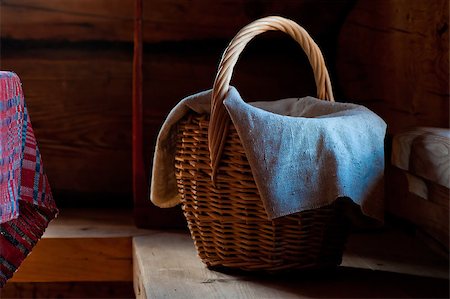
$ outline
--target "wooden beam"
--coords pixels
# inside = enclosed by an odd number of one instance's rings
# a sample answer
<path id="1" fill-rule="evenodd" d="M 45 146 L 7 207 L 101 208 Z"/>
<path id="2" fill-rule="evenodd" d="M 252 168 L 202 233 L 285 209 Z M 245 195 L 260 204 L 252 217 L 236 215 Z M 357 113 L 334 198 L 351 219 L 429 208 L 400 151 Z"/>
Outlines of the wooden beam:
<path id="1" fill-rule="evenodd" d="M 132 158 L 133 196 L 135 204 L 145 201 L 147 196 L 147 184 L 148 178 L 145 173 L 144 167 L 143 142 L 143 69 L 143 52 L 142 30 L 143 14 L 143 0 L 135 0 L 135 15 L 134 38 L 133 78 L 132 116 Z"/>
<path id="2" fill-rule="evenodd" d="M 101 47 L 85 49 L 67 47 L 52 50 L 44 47 L 27 47 L 16 49 L 2 43 L 2 68 L 15 71 L 21 79 L 27 106 L 52 189 L 57 190 L 75 190 L 79 192 L 100 192 L 131 193 L 131 178 L 131 167 L 130 163 L 131 129 L 131 54 L 119 49 Z"/>
<path id="3" fill-rule="evenodd" d="M 132 238 L 133 236 L 148 235 L 153 233 L 153 231 L 135 228 L 131 210 L 117 209 L 102 209 L 62 209 L 56 220 L 52 221 L 43 236 L 44 239 L 79 238 L 84 239 L 99 238 L 103 239 L 128 238 Z"/>
<path id="4" fill-rule="evenodd" d="M 386 211 L 396 216 L 407 220 L 413 225 L 423 230 L 434 238 L 442 248 L 443 247 L 447 252 L 448 257 L 449 245 L 449 204 L 448 206 L 449 197 L 448 188 L 443 187 L 431 182 L 424 180 L 428 193 L 428 201 L 408 191 L 407 172 L 393 166 L 386 168 L 386 178 L 389 183 L 386 187 L 387 200 L 386 201 Z"/>
<path id="5" fill-rule="evenodd" d="M 11 299 L 15 298 L 19 299 L 28 298 L 100 298 L 118 298 L 122 299 L 127 298 L 135 298 L 132 283 L 128 282 L 112 281 L 114 282 L 44 282 L 39 283 L 35 282 L 23 283 L 8 282 L 4 288 L 0 290 L 0 297 Z"/>

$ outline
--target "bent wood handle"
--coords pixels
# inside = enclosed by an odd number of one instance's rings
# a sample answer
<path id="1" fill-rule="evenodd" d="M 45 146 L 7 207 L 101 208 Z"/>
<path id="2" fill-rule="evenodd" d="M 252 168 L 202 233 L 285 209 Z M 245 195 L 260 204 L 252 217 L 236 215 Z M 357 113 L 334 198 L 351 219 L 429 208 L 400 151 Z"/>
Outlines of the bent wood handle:
<path id="1" fill-rule="evenodd" d="M 241 53 L 249 41 L 258 35 L 267 31 L 281 31 L 291 36 L 302 48 L 306 54 L 313 70 L 317 89 L 317 98 L 334 101 L 330 79 L 321 51 L 317 45 L 303 28 L 293 21 L 288 19 L 277 16 L 271 16 L 257 20 L 242 28 L 232 40 L 225 50 L 219 65 L 217 74 L 214 82 L 211 103 L 211 113 L 208 134 L 208 142 L 210 154 L 212 171 L 212 179 L 214 183 L 217 169 L 222 153 L 229 124 L 230 118 L 223 104 L 223 102 L 228 92 L 231 79 L 234 67 Z"/>

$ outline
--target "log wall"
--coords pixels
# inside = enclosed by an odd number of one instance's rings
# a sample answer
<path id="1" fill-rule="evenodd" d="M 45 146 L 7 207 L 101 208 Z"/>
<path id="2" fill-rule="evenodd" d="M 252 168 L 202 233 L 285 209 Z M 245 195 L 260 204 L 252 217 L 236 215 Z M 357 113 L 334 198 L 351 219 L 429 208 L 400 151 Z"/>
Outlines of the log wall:
<path id="1" fill-rule="evenodd" d="M 22 80 L 27 103 L 53 191 L 60 206 L 131 205 L 131 100 L 134 0 L 1 0 L 1 69 L 15 71 Z M 211 87 L 221 53 L 229 41 L 240 28 L 258 17 L 275 14 L 287 16 L 301 23 L 317 41 L 324 51 L 331 69 L 334 65 L 338 28 L 354 1 L 347 0 L 319 3 L 314 1 L 230 0 L 211 1 L 207 0 L 144 0 L 144 127 L 146 171 L 150 168 L 152 152 L 157 132 L 170 109 L 183 97 Z M 251 44 L 236 68 L 235 83 L 246 98 L 271 99 L 286 96 L 312 94 L 315 89 L 311 71 L 301 50 L 288 38 L 273 34 L 266 38 L 262 38 Z M 147 208 L 149 204 L 146 200 L 139 209 L 144 218 L 148 218 Z"/>
<path id="2" fill-rule="evenodd" d="M 413 126 L 449 127 L 449 2 L 445 0 L 413 1 L 404 0 L 359 0 L 344 23 L 340 34 L 337 61 L 337 76 L 343 97 L 351 101 L 356 100 L 369 107 L 385 119 L 388 125 L 388 144 L 393 135 Z M 429 200 L 425 200 L 408 192 L 408 186 L 404 173 L 390 165 L 390 147 L 386 146 L 386 160 L 386 209 L 389 213 L 407 219 L 427 232 L 430 236 L 427 243 L 448 254 L 448 207 L 435 203 L 435 198 L 441 198 L 448 203 L 448 193 L 444 195 L 434 192 L 435 187 L 429 183 Z M 432 242 L 433 238 L 439 242 Z"/>
<path id="3" fill-rule="evenodd" d="M 193 40 L 199 40 L 213 38 L 224 38 L 228 40 L 244 25 L 257 18 L 268 15 L 281 15 L 296 19 L 302 24 L 308 27 L 308 31 L 315 36 L 329 30 L 329 25 L 333 25 L 341 18 L 342 14 L 353 1 L 344 0 L 332 1 L 316 1 L 302 0 L 298 1 L 282 0 L 219 0 L 215 1 L 205 0 L 184 1 L 180 0 L 144 0 L 144 19 L 143 26 L 144 42 L 151 42 Z M 133 36 L 134 0 L 2 0 L 2 37 L 30 40 L 45 40 L 86 41 L 99 40 L 132 42 Z"/>
<path id="4" fill-rule="evenodd" d="M 394 134 L 411 126 L 428 126 L 449 127 L 449 2 L 445 0 L 415 1 L 405 0 L 383 0 L 377 1 L 359 0 L 345 22 L 340 33 L 337 64 L 339 83 L 347 100 L 361 102 L 375 111 L 387 121 L 390 133 Z"/>
<path id="5" fill-rule="evenodd" d="M 182 97 L 211 87 L 221 52 L 238 29 L 256 18 L 273 14 L 288 16 L 304 26 L 323 49 L 338 100 L 362 103 L 381 115 L 388 122 L 390 135 L 410 125 L 448 126 L 449 94 L 448 2 L 444 0 L 417 1 L 399 0 L 279 1 L 273 0 L 191 0 L 144 0 L 144 127 L 146 169 L 150 169 L 152 150 L 156 135 L 167 113 Z M 60 205 L 131 205 L 131 93 L 133 18 L 134 0 L 0 0 L 1 52 L 0 69 L 16 71 L 22 80 L 27 103 L 50 181 Z M 289 38 L 268 34 L 268 38 L 259 38 L 250 44 L 237 65 L 233 81 L 246 99 L 273 99 L 315 93 L 311 71 L 304 56 Z M 148 201 L 137 203 L 142 218 L 148 218 Z"/>

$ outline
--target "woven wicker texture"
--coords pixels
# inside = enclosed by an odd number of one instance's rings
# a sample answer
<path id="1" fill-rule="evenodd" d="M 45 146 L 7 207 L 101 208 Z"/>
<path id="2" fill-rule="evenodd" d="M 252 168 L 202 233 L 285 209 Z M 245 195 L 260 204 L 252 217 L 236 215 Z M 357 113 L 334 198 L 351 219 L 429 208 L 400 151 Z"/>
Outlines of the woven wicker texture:
<path id="1" fill-rule="evenodd" d="M 211 118 L 216 117 L 216 122 L 209 121 L 209 115 L 190 114 L 179 123 L 177 131 L 176 176 L 183 209 L 189 228 L 200 258 L 208 267 L 223 267 L 253 270 L 276 271 L 286 269 L 321 268 L 334 267 L 340 264 L 348 230 L 340 200 L 328 206 L 283 217 L 269 221 L 258 191 L 246 155 L 235 128 L 228 119 L 222 103 L 228 89 L 232 71 L 238 55 L 248 41 L 256 35 L 268 30 L 280 30 L 288 33 L 300 43 L 307 54 L 313 67 L 319 96 L 324 99 L 333 100 L 329 79 L 321 53 L 317 46 L 303 29 L 294 22 L 278 17 L 270 17 L 256 21 L 241 30 L 226 50 L 221 63 L 214 87 Z M 214 143 L 213 150 L 217 153 L 222 152 L 216 162 L 211 163 L 211 139 Z M 227 59 L 229 52 L 238 53 Z M 229 74 L 225 79 L 221 79 L 223 73 Z M 225 118 L 219 115 L 225 113 Z"/>
<path id="2" fill-rule="evenodd" d="M 347 233 L 347 226 L 339 200 L 331 206 L 303 212 L 269 221 L 258 192 L 244 151 L 234 126 L 230 123 L 229 132 L 225 142 L 224 152 L 218 169 L 216 185 L 212 185 L 209 154 L 207 141 L 209 122 L 207 116 L 191 114 L 179 124 L 177 138 L 176 173 L 184 214 L 200 258 L 207 266 L 221 266 L 246 270 L 260 270 L 275 271 L 285 269 L 317 268 L 332 267 L 340 264 Z"/>

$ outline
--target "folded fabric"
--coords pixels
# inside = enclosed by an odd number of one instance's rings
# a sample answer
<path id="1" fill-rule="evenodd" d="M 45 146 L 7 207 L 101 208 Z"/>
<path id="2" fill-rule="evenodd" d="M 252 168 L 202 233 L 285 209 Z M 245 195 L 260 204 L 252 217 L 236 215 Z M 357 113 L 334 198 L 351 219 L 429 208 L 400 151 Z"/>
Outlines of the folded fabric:
<path id="1" fill-rule="evenodd" d="M 443 186 L 450 188 L 450 128 L 424 127 L 415 127 L 395 135 L 393 139 L 392 150 L 392 164 L 399 168 L 407 171 L 412 174 Z"/>
<path id="2" fill-rule="evenodd" d="M 257 186 L 266 211 L 270 219 L 324 206 L 330 204 L 340 197 L 347 197 L 360 206 L 364 214 L 381 221 L 383 220 L 384 139 L 386 131 L 386 124 L 382 119 L 365 107 L 355 104 L 327 102 L 310 97 L 285 99 L 273 102 L 263 102 L 245 103 L 235 88 L 231 87 L 224 102 L 244 148 Z M 178 195 L 174 170 L 175 149 L 176 141 L 174 137 L 177 122 L 185 115 L 191 111 L 198 113 L 210 113 L 211 90 L 183 99 L 170 113 L 162 127 L 158 137 L 154 158 L 150 196 L 153 203 L 161 207 L 170 207 L 179 203 L 180 199 Z"/>
<path id="3" fill-rule="evenodd" d="M 0 286 L 1 288 L 17 269 L 41 237 L 48 224 L 57 215 L 57 209 L 53 200 L 49 184 L 43 169 L 42 159 L 36 142 L 27 109 L 25 105 L 20 80 L 16 74 L 9 72 L 0 72 L 0 118 L 1 122 L 0 129 Z"/>

